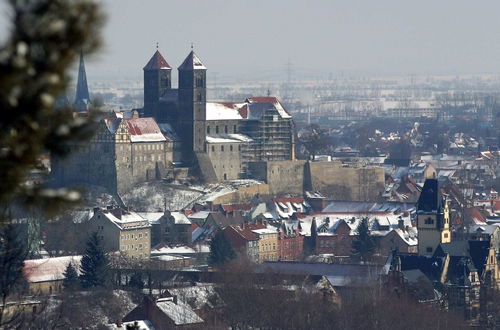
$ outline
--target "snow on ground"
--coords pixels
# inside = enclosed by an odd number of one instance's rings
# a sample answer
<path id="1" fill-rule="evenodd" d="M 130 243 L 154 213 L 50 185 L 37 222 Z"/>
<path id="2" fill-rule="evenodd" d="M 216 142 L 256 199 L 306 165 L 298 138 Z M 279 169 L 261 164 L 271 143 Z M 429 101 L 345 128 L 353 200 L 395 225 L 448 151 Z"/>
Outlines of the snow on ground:
<path id="1" fill-rule="evenodd" d="M 154 212 L 163 211 L 165 207 L 171 211 L 177 211 L 182 209 L 189 208 L 196 202 L 202 204 L 212 201 L 219 197 L 233 192 L 242 187 L 246 187 L 262 183 L 256 180 L 235 180 L 222 183 L 208 184 L 195 184 L 187 185 L 178 183 L 148 182 L 137 185 L 121 196 L 125 205 L 131 207 L 136 211 L 141 212 Z M 89 186 L 85 194 L 84 202 L 84 206 L 90 209 L 97 206 L 103 208 L 109 205 L 118 205 L 112 195 L 107 192 L 105 188 L 96 186 Z"/>
<path id="2" fill-rule="evenodd" d="M 138 211 L 148 212 L 164 210 L 165 205 L 168 210 L 174 211 L 183 209 L 193 201 L 203 195 L 202 192 L 180 189 L 182 188 L 177 189 L 171 185 L 159 182 L 149 182 L 138 185 L 130 190 L 129 192 L 121 196 L 125 204 Z"/>
<path id="3" fill-rule="evenodd" d="M 82 202 L 83 208 L 88 207 L 88 208 L 99 207 L 104 208 L 109 205 L 117 205 L 115 198 L 108 192 L 106 188 L 99 186 L 86 186 L 83 195 Z"/>

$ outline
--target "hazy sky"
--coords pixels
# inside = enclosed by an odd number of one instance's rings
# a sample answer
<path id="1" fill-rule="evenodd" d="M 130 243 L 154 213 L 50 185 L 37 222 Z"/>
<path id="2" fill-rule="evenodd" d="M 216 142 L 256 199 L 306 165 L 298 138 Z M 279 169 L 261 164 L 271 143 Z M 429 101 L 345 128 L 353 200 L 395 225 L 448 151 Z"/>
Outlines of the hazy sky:
<path id="1" fill-rule="evenodd" d="M 172 67 L 177 68 L 190 49 L 190 43 L 194 42 L 195 51 L 212 73 L 217 72 L 219 77 L 265 79 L 273 75 L 286 76 L 286 64 L 289 58 L 295 75 L 329 73 L 352 73 L 365 75 L 382 74 L 435 74 L 500 73 L 500 1 L 446 0 L 367 0 L 363 1 L 349 0 L 300 1 L 290 0 L 206 0 L 202 1 L 186 0 L 173 1 L 159 0 L 104 0 L 104 4 L 108 19 L 104 32 L 104 47 L 99 54 L 88 60 L 87 71 L 89 76 L 141 77 L 143 67 L 155 50 L 156 41 L 160 43 L 160 50 Z"/>

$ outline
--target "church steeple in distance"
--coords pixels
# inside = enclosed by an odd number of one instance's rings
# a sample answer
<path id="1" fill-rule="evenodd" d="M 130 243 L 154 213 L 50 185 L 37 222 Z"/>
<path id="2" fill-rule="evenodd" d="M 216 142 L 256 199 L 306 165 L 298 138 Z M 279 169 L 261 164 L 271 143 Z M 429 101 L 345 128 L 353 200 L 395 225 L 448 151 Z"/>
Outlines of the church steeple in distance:
<path id="1" fill-rule="evenodd" d="M 83 56 L 83 52 L 80 53 L 80 58 L 78 76 L 76 91 L 75 100 L 74 104 L 77 111 L 87 111 L 90 104 L 89 90 L 88 87 L 86 74 L 84 60 Z"/>
<path id="2" fill-rule="evenodd" d="M 172 69 L 160 52 L 159 53 L 158 44 L 156 51 L 143 69 L 144 73 L 144 114 L 147 116 L 153 116 L 154 112 L 154 108 L 160 98 L 167 90 L 171 89 L 171 73 Z"/>

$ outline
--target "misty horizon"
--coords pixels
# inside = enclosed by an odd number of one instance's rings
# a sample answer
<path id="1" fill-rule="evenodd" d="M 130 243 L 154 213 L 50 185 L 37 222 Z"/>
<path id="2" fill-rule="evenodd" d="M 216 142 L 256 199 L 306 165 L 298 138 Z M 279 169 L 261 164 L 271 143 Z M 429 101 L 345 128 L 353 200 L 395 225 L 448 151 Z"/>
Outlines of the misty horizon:
<path id="1" fill-rule="evenodd" d="M 500 10 L 500 3 L 492 1 L 479 2 L 453 1 L 403 3 L 396 1 L 362 2 L 316 2 L 312 4 L 298 1 L 212 1 L 208 2 L 190 1 L 167 3 L 158 0 L 141 3 L 129 0 L 116 2 L 103 1 L 108 19 L 104 29 L 103 48 L 86 60 L 89 79 L 124 78 L 141 79 L 143 67 L 155 51 L 157 41 L 160 51 L 175 71 L 190 50 L 191 45 L 210 71 L 222 79 L 236 80 L 285 78 L 289 61 L 293 77 L 353 76 L 430 75 L 500 74 L 500 22 L 495 16 Z M 2 22 L 4 28 L 0 38 L 5 40 L 6 22 Z"/>

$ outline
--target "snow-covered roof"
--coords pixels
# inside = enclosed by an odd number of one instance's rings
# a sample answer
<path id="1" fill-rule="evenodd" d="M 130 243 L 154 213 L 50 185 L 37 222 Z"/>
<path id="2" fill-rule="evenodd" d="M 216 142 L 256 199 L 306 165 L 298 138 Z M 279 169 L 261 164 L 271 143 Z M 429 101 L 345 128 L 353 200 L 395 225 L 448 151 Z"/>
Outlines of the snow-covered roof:
<path id="1" fill-rule="evenodd" d="M 159 219 L 164 215 L 164 212 L 137 212 L 138 215 L 143 218 L 147 220 L 152 224 L 156 224 L 159 223 Z"/>
<path id="2" fill-rule="evenodd" d="M 207 136 L 205 140 L 209 143 L 233 143 L 250 142 L 254 140 L 249 137 L 249 136 L 241 134 L 236 134 L 232 133 L 234 134 L 221 134 L 214 136 Z"/>
<path id="3" fill-rule="evenodd" d="M 168 292 L 173 295 L 175 295 L 184 302 L 189 304 L 192 308 L 196 310 L 201 309 L 206 306 L 213 308 L 218 306 L 214 305 L 214 301 L 213 297 L 219 297 L 216 301 L 221 301 L 220 297 L 216 291 L 213 284 L 202 284 L 198 283 L 198 284 L 194 286 L 174 288 L 168 289 Z"/>
<path id="4" fill-rule="evenodd" d="M 402 230 L 399 228 L 393 229 L 400 237 L 404 242 L 410 246 L 417 246 L 418 244 L 418 234 L 416 228 L 412 227 L 409 227 L 408 230 Z"/>
<path id="5" fill-rule="evenodd" d="M 161 309 L 176 325 L 182 325 L 200 323 L 204 322 L 189 306 L 180 300 L 176 302 L 173 301 L 173 297 L 166 298 L 159 298 L 156 303 L 157 307 Z"/>
<path id="6" fill-rule="evenodd" d="M 251 97 L 246 99 L 246 102 L 249 103 L 249 106 L 247 119 L 261 119 L 263 113 L 267 110 L 274 108 L 279 114 L 283 118 L 288 119 L 292 117 L 284 108 L 280 102 L 276 97 Z"/>
<path id="7" fill-rule="evenodd" d="M 196 251 L 192 248 L 187 246 L 167 246 L 162 244 L 162 246 L 158 246 L 151 250 L 151 255 L 166 255 L 171 254 L 169 255 L 182 254 L 194 254 L 198 251 Z"/>
<path id="8" fill-rule="evenodd" d="M 104 210 L 100 213 L 102 214 L 109 220 L 122 229 L 130 229 L 144 227 L 149 227 L 151 226 L 148 220 L 142 217 L 134 211 L 129 211 L 123 210 L 118 208 L 113 210 Z"/>
<path id="9" fill-rule="evenodd" d="M 59 280 L 64 279 L 64 272 L 69 263 L 73 263 L 75 269 L 79 274 L 80 270 L 79 267 L 81 259 L 81 256 L 65 256 L 63 257 L 58 257 L 42 259 L 25 260 L 24 264 L 23 273 L 28 282 L 41 282 Z"/>
<path id="10" fill-rule="evenodd" d="M 189 219 L 201 219 L 206 220 L 210 213 L 210 211 L 199 211 L 194 213 L 193 213 L 189 215 L 188 216 Z"/>
<path id="11" fill-rule="evenodd" d="M 252 230 L 252 232 L 260 235 L 265 234 L 277 234 L 277 229 L 275 227 L 269 226 L 265 228 Z"/>
<path id="12" fill-rule="evenodd" d="M 246 107 L 246 103 L 219 102 L 206 102 L 206 120 L 239 120 L 243 119 L 241 112 L 244 107 Z"/>
<path id="13" fill-rule="evenodd" d="M 128 129 L 130 136 L 131 142 L 161 142 L 166 140 L 155 120 L 152 118 L 127 118 L 122 120 Z"/>
<path id="14" fill-rule="evenodd" d="M 162 142 L 166 140 L 154 118 L 144 117 L 146 118 L 109 118 L 105 119 L 105 123 L 108 129 L 112 134 L 116 134 L 116 133 L 121 124 L 130 135 L 131 142 Z"/>
<path id="15" fill-rule="evenodd" d="M 343 220 L 350 227 L 351 231 L 351 235 L 357 235 L 357 229 L 361 221 L 361 218 L 359 214 L 345 213 L 325 213 L 323 214 L 317 214 L 308 216 L 300 219 L 302 229 L 300 233 L 307 236 L 310 235 L 311 222 L 316 220 L 316 226 L 318 229 L 322 226 L 327 226 L 325 234 L 328 233 L 334 233 Z M 409 214 L 394 214 L 390 212 L 383 214 L 369 215 L 369 227 L 373 236 L 384 236 L 394 229 L 398 228 L 399 220 L 403 220 L 403 225 L 406 227 L 412 227 L 411 218 Z M 377 224 L 381 221 L 385 226 L 389 226 L 389 229 L 385 230 L 381 230 Z"/>
<path id="16" fill-rule="evenodd" d="M 170 215 L 174 218 L 175 222 L 175 224 L 191 224 L 191 222 L 185 214 L 181 212 L 171 212 Z"/>
<path id="17" fill-rule="evenodd" d="M 155 330 L 155 328 L 149 320 L 135 320 L 137 321 L 124 322 L 123 321 L 119 327 L 116 323 L 106 325 L 107 329 L 114 330 L 122 330 L 127 329 L 127 326 L 132 326 L 137 322 L 138 329 L 143 330 Z"/>

